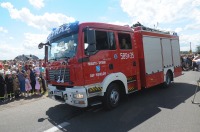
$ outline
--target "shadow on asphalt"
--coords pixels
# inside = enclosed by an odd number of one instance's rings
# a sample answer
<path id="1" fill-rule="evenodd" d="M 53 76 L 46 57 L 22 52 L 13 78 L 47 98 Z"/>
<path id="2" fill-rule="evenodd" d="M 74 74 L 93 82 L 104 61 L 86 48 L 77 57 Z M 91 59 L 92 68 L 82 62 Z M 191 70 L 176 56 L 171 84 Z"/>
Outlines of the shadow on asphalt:
<path id="1" fill-rule="evenodd" d="M 104 106 L 99 106 L 95 108 L 78 108 L 69 106 L 65 104 L 61 104 L 54 107 L 49 108 L 46 113 L 50 122 L 55 126 L 63 122 L 68 122 L 71 124 L 66 127 L 67 131 L 89 131 L 93 132 L 104 131 L 104 132 L 109 131 L 121 132 L 130 130 L 144 122 L 150 118 L 161 112 L 160 108 L 173 109 L 182 103 L 184 103 L 189 98 L 194 95 L 194 93 L 196 86 L 191 84 L 183 83 L 174 83 L 168 88 L 163 88 L 159 86 L 154 87 L 137 92 L 127 96 L 121 101 L 119 106 L 115 109 L 108 111 L 102 109 L 99 111 L 95 111 L 100 107 Z M 60 131 L 65 131 L 64 129 Z"/>

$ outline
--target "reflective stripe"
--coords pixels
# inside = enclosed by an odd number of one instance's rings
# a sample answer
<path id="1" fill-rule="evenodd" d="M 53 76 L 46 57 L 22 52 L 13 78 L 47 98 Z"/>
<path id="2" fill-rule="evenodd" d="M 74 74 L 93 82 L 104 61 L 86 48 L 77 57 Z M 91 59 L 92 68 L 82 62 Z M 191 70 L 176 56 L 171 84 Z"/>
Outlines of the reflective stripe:
<path id="1" fill-rule="evenodd" d="M 4 97 L 0 97 L 0 99 L 4 99 Z"/>

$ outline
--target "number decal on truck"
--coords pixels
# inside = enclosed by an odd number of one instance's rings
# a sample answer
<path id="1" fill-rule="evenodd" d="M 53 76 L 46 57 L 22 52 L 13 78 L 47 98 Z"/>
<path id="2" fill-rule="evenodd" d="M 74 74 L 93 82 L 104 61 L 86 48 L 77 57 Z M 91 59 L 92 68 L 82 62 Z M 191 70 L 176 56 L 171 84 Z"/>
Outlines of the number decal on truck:
<path id="1" fill-rule="evenodd" d="M 120 53 L 121 59 L 130 59 L 134 58 L 134 53 L 132 52 L 128 53 Z"/>

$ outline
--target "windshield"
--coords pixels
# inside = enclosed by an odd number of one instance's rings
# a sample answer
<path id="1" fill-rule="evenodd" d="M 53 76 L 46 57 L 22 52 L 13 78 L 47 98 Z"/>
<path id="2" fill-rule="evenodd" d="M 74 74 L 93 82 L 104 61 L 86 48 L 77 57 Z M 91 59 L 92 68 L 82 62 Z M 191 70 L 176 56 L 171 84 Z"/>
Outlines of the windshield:
<path id="1" fill-rule="evenodd" d="M 75 56 L 77 48 L 78 40 L 78 34 L 76 33 L 74 34 L 66 35 L 63 37 L 59 38 L 54 41 L 51 41 L 53 42 L 49 44 L 52 46 L 49 46 L 49 52 L 48 56 L 49 60 L 57 60 L 63 58 L 70 58 Z"/>

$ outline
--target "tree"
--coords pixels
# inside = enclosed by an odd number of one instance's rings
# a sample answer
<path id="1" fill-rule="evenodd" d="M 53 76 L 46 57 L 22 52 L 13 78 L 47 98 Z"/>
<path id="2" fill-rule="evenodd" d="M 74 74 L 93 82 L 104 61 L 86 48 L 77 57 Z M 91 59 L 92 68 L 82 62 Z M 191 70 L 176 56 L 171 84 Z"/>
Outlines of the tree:
<path id="1" fill-rule="evenodd" d="M 200 46 L 199 44 L 196 48 L 196 51 L 199 55 L 200 53 Z"/>

